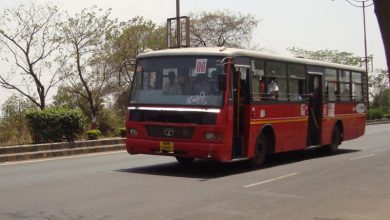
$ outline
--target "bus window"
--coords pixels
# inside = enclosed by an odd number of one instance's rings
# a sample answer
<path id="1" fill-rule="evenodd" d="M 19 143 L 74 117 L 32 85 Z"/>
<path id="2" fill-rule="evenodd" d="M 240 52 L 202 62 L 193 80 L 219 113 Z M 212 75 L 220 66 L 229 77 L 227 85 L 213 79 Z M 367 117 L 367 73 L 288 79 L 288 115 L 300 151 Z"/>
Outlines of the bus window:
<path id="1" fill-rule="evenodd" d="M 348 71 L 340 71 L 339 79 L 340 91 L 340 100 L 343 101 L 350 101 L 351 99 L 350 79 L 350 72 Z"/>
<path id="2" fill-rule="evenodd" d="M 223 92 L 217 90 L 219 84 L 215 79 L 221 71 L 219 67 L 221 60 L 216 57 L 195 57 L 182 57 L 178 58 L 166 57 L 139 60 L 134 78 L 134 82 L 130 99 L 130 104 L 157 105 L 162 105 L 169 106 L 176 105 L 199 106 L 221 106 L 223 99 Z"/>
<path id="3" fill-rule="evenodd" d="M 338 89 L 337 88 L 337 70 L 333 69 L 325 69 L 325 96 L 326 100 L 331 102 L 337 100 Z"/>
<path id="4" fill-rule="evenodd" d="M 265 94 L 265 79 L 264 74 L 265 76 L 264 65 L 264 61 L 257 60 L 253 60 L 252 62 L 251 81 L 251 89 L 252 101 L 260 101 L 264 100 Z"/>
<path id="5" fill-rule="evenodd" d="M 269 100 L 272 101 L 276 100 L 283 101 L 288 101 L 287 88 L 286 68 L 286 64 L 277 62 L 268 62 L 266 63 L 267 89 L 267 95 Z"/>
<path id="6" fill-rule="evenodd" d="M 176 73 L 173 71 L 164 71 L 168 73 L 164 73 L 163 88 L 163 94 L 166 95 L 180 95 L 182 94 L 180 85 L 179 84 L 177 81 Z"/>
<path id="7" fill-rule="evenodd" d="M 249 96 L 248 91 L 249 93 L 248 84 L 247 69 L 245 68 L 237 68 L 235 71 L 238 75 L 239 73 L 238 77 L 240 90 L 239 94 L 240 96 L 241 103 L 247 103 L 249 100 Z"/>
<path id="8" fill-rule="evenodd" d="M 352 72 L 352 96 L 353 100 L 358 101 L 359 101 L 363 100 L 363 87 L 362 78 L 362 74 L 358 72 Z"/>
<path id="9" fill-rule="evenodd" d="M 291 101 L 301 101 L 307 92 L 306 91 L 306 85 L 305 66 L 301 65 L 293 64 L 288 64 L 289 84 L 289 97 Z"/>

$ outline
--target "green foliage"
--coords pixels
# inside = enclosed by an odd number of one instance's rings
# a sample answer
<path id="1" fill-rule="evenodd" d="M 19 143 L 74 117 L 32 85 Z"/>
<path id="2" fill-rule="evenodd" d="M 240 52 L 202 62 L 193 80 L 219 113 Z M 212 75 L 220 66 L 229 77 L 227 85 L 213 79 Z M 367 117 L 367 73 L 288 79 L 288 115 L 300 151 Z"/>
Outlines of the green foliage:
<path id="1" fill-rule="evenodd" d="M 86 132 L 86 133 L 88 140 L 96 140 L 103 134 L 99 131 L 101 130 L 90 130 Z"/>
<path id="2" fill-rule="evenodd" d="M 111 65 L 109 57 L 112 52 L 111 45 L 114 37 L 117 33 L 117 20 L 110 18 L 111 10 L 103 10 L 94 6 L 89 9 L 84 9 L 80 12 L 68 17 L 66 21 L 59 24 L 62 31 L 58 38 L 62 42 L 65 48 L 58 59 L 64 64 L 61 72 L 64 80 L 68 85 L 65 92 L 70 94 L 72 99 L 70 104 L 78 103 L 77 105 L 91 120 L 91 127 L 96 129 L 97 123 L 96 119 L 103 104 L 104 98 L 117 90 L 115 78 L 117 77 L 115 68 Z M 57 98 L 66 102 L 62 95 Z"/>
<path id="3" fill-rule="evenodd" d="M 346 65 L 361 66 L 361 57 L 357 56 L 356 57 L 353 53 L 345 52 L 341 52 L 337 50 L 320 50 L 314 51 L 306 50 L 301 48 L 292 47 L 286 49 L 295 56 L 298 57 L 302 57 L 308 59 L 318 60 L 326 62 L 342 64 Z"/>
<path id="4" fill-rule="evenodd" d="M 370 120 L 382 119 L 384 117 L 385 113 L 382 109 L 375 108 L 371 108 L 367 113 L 367 119 Z"/>
<path id="5" fill-rule="evenodd" d="M 122 124 L 124 123 L 120 123 L 117 118 L 114 111 L 112 109 L 102 108 L 99 113 L 98 118 L 98 127 L 101 132 L 104 136 L 109 136 L 115 133 L 116 128 L 117 130 L 118 124 Z"/>
<path id="6" fill-rule="evenodd" d="M 5 145 L 13 145 L 20 144 L 31 143 L 31 138 L 27 126 L 27 122 L 25 116 L 26 111 L 36 109 L 36 106 L 32 102 L 27 99 L 24 99 L 15 95 L 13 95 L 7 99 L 5 103 L 3 103 L 1 107 L 3 115 L 2 119 L 0 121 L 0 144 Z"/>
<path id="7" fill-rule="evenodd" d="M 385 88 L 387 89 L 384 89 L 374 96 L 373 105 L 374 108 L 381 108 L 386 113 L 390 113 L 390 88 Z"/>
<path id="8" fill-rule="evenodd" d="M 122 127 L 124 128 L 119 128 L 115 131 L 114 135 L 117 137 L 126 137 L 126 128 Z"/>
<path id="9" fill-rule="evenodd" d="M 226 11 L 204 12 L 197 14 L 190 14 L 191 20 L 190 24 L 191 40 L 191 46 L 197 47 L 201 46 L 201 47 L 224 46 L 230 47 L 245 48 L 250 43 L 252 36 L 252 32 L 259 22 L 254 16 L 250 14 L 244 15 L 239 13 L 237 14 L 231 11 L 225 10 Z"/>
<path id="10" fill-rule="evenodd" d="M 388 84 L 389 86 L 388 72 L 387 70 L 383 70 L 379 69 L 369 75 L 368 82 L 370 90 L 369 91 L 370 97 L 372 101 L 372 107 L 375 108 L 383 108 L 385 111 L 390 113 L 389 105 L 390 105 L 387 97 L 385 97 L 389 95 L 389 92 L 385 92 L 389 90 Z"/>
<path id="11" fill-rule="evenodd" d="M 166 48 L 166 31 L 164 26 L 160 26 L 156 24 L 150 20 L 146 20 L 142 17 L 136 17 L 126 22 L 121 23 L 121 34 L 117 36 L 114 40 L 113 46 L 115 50 L 114 56 L 116 56 L 115 58 L 123 62 L 123 61 L 135 58 L 139 53 L 143 52 L 146 48 L 157 50 Z"/>
<path id="12" fill-rule="evenodd" d="M 114 67 L 119 75 L 118 83 L 119 91 L 123 91 L 128 90 L 131 84 L 131 74 L 134 70 L 134 65 L 129 65 L 129 61 L 134 60 L 138 54 L 143 52 L 146 49 L 158 50 L 167 48 L 166 37 L 166 30 L 164 26 L 158 25 L 150 20 L 148 20 L 138 16 L 126 22 L 122 22 L 120 25 L 120 31 L 112 40 L 110 45 L 112 49 L 108 58 L 109 63 Z"/>
<path id="13" fill-rule="evenodd" d="M 379 99 L 379 104 L 384 111 L 386 113 L 390 113 L 390 88 L 389 88 L 385 90 L 384 90 L 382 95 Z"/>
<path id="14" fill-rule="evenodd" d="M 77 96 L 73 95 L 71 91 L 71 88 L 63 85 L 60 85 L 57 90 L 57 92 L 53 97 L 53 104 L 55 107 L 64 108 L 74 109 L 78 107 L 79 107 L 79 103 L 77 101 Z"/>
<path id="15" fill-rule="evenodd" d="M 46 108 L 45 110 L 39 111 L 31 111 L 26 113 L 26 116 L 28 124 L 34 143 L 42 143 L 63 141 L 64 139 L 68 141 L 74 141 L 77 137 L 83 130 L 85 123 L 85 119 L 81 112 L 77 110 L 73 110 L 57 108 Z"/>

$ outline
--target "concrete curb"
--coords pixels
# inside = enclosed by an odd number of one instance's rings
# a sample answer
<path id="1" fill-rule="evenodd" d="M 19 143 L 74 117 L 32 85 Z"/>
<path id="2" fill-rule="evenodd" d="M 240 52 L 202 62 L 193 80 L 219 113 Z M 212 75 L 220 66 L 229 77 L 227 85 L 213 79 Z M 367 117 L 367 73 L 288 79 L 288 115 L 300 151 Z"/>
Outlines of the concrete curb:
<path id="1" fill-rule="evenodd" d="M 367 120 L 366 125 L 370 125 L 383 124 L 389 124 L 390 122 L 390 120 L 376 120 L 374 121 L 368 121 Z"/>
<path id="2" fill-rule="evenodd" d="M 38 144 L 24 145 L 1 147 L 0 145 L 0 163 L 18 161 L 38 159 L 56 157 L 60 157 L 76 155 L 94 153 L 104 152 L 125 150 L 125 138 L 115 138 L 113 139 L 87 140 L 83 141 L 77 141 L 73 143 L 65 142 L 58 143 Z M 377 121 L 367 121 L 365 125 L 389 124 L 390 120 L 379 120 Z"/>
<path id="3" fill-rule="evenodd" d="M 118 138 L 114 139 L 107 139 L 88 141 L 79 141 L 72 143 L 65 143 L 67 142 L 59 143 L 42 144 L 30 145 L 25 145 L 4 147 L 0 147 L 0 163 L 17 161 L 57 157 L 69 156 L 83 154 L 95 153 L 104 152 L 125 150 L 124 138 Z"/>

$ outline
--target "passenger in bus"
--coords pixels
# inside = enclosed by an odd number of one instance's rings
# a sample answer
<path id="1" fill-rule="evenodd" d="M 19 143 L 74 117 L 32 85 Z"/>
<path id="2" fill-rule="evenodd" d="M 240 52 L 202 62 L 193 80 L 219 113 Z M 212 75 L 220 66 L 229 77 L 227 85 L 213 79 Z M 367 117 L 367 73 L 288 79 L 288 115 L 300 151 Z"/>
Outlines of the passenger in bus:
<path id="1" fill-rule="evenodd" d="M 264 77 L 260 77 L 259 84 L 259 99 L 262 100 L 264 99 L 265 95 L 265 82 Z"/>
<path id="2" fill-rule="evenodd" d="M 174 72 L 170 71 L 168 74 L 168 77 L 169 81 L 164 85 L 163 90 L 163 94 L 168 95 L 180 95 L 182 94 L 180 86 L 175 80 L 176 76 Z"/>
<path id="3" fill-rule="evenodd" d="M 192 84 L 189 76 L 188 71 L 186 72 L 182 71 L 178 73 L 178 78 L 177 80 L 181 90 L 181 94 L 186 95 L 190 95 L 192 90 Z"/>
<path id="4" fill-rule="evenodd" d="M 269 84 L 268 85 L 268 95 L 269 99 L 273 100 L 277 100 L 278 98 L 279 86 L 278 88 L 277 82 L 275 78 L 272 78 Z"/>
<path id="5" fill-rule="evenodd" d="M 194 88 L 193 92 L 197 95 L 201 94 L 208 95 L 210 94 L 210 83 L 208 82 L 208 78 L 206 74 L 198 74 L 195 79 Z"/>
<path id="6" fill-rule="evenodd" d="M 349 101 L 351 97 L 350 98 L 350 93 L 349 89 L 345 88 L 342 92 L 341 97 L 341 101 Z"/>

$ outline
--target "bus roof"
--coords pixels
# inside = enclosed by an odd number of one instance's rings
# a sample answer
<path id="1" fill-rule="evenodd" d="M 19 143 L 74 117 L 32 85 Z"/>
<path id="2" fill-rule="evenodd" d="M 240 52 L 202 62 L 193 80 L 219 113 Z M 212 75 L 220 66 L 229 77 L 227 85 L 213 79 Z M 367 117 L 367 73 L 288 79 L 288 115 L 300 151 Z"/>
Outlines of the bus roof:
<path id="1" fill-rule="evenodd" d="M 233 57 L 252 57 L 262 59 L 267 59 L 288 62 L 304 64 L 316 66 L 320 66 L 339 69 L 343 69 L 355 71 L 360 72 L 365 72 L 365 69 L 359 67 L 346 65 L 331 63 L 320 61 L 301 58 L 282 56 L 264 53 L 252 50 L 231 48 L 219 47 L 200 47 L 198 48 L 189 48 L 167 49 L 163 50 L 146 52 L 141 54 L 136 57 L 139 59 L 156 57 L 177 56 L 210 56 Z"/>

